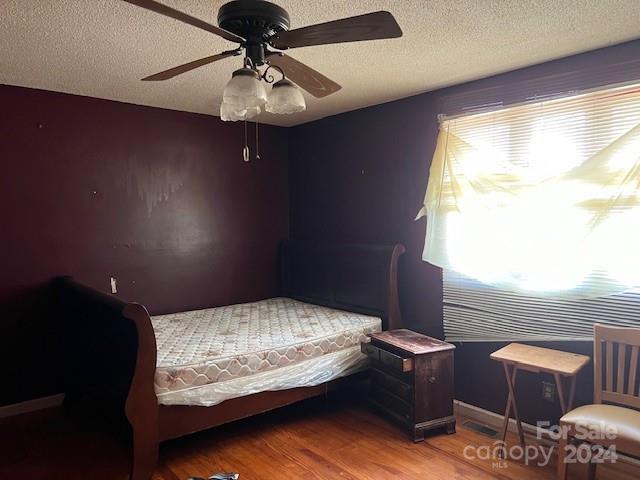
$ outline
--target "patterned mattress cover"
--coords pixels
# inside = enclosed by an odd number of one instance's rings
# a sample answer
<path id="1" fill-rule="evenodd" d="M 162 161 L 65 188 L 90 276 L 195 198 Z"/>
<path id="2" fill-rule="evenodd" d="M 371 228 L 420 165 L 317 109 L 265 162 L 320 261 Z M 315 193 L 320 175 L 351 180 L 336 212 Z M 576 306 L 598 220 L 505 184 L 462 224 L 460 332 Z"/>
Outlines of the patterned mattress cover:
<path id="1" fill-rule="evenodd" d="M 155 379 L 155 391 L 159 394 L 193 388 L 267 371 L 356 346 L 366 338 L 366 334 L 381 331 L 381 319 L 374 317 L 310 304 L 287 298 L 273 298 L 262 301 L 151 317 L 157 344 L 157 363 Z"/>

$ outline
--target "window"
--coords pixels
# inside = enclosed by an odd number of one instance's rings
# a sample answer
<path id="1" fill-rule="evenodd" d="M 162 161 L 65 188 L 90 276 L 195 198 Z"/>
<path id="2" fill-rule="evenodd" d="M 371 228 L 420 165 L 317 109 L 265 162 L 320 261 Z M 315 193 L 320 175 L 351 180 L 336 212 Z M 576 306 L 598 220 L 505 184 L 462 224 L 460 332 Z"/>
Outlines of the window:
<path id="1" fill-rule="evenodd" d="M 636 85 L 610 89 L 443 121 L 421 215 L 427 215 L 427 232 L 423 259 L 444 268 L 445 333 L 450 340 L 483 340 L 513 338 L 589 338 L 594 322 L 619 323 L 640 322 L 640 295 L 632 290 L 640 286 L 640 87 Z"/>

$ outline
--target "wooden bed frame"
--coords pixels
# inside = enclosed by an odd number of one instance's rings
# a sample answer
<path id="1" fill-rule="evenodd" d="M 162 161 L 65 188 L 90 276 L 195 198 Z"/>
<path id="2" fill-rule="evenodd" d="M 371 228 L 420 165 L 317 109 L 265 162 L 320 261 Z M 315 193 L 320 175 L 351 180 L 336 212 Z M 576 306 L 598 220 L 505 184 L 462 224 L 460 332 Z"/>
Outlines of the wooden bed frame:
<path id="1" fill-rule="evenodd" d="M 64 368 L 68 402 L 89 398 L 107 410 L 126 417 L 132 434 L 132 455 L 131 480 L 149 480 L 157 463 L 159 442 L 209 428 L 283 406 L 308 398 L 325 394 L 340 383 L 340 379 L 316 386 L 264 392 L 228 400 L 212 407 L 159 405 L 154 390 L 154 379 L 156 364 L 156 341 L 148 311 L 142 304 L 126 302 L 78 283 L 69 277 L 56 278 L 57 297 L 60 303 L 65 349 L 68 360 Z M 281 245 L 279 255 L 279 295 L 334 308 L 378 316 L 382 319 L 384 330 L 402 327 L 397 290 L 397 265 L 399 256 L 405 252 L 404 246 L 343 245 L 288 241 Z M 82 362 L 72 361 L 80 357 Z"/>

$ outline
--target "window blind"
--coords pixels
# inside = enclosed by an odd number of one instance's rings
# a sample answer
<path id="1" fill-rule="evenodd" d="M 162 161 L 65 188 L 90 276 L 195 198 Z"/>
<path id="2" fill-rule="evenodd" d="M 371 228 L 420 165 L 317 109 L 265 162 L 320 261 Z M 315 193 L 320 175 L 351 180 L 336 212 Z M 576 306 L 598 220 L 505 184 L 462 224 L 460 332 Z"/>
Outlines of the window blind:
<path id="1" fill-rule="evenodd" d="M 628 327 L 640 327 L 640 290 L 631 290 L 619 294 L 594 298 L 572 298 L 537 296 L 499 289 L 452 271 L 446 269 L 443 273 L 444 330 L 447 341 L 462 342 L 509 341 L 513 340 L 528 341 L 589 340 L 593 337 L 593 327 L 596 323 Z"/>

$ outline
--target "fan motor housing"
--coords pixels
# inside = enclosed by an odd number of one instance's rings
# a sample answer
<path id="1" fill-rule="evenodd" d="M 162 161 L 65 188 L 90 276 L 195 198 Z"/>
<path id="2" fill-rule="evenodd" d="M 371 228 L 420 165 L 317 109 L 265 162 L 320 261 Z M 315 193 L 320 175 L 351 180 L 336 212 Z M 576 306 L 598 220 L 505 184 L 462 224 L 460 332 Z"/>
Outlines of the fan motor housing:
<path id="1" fill-rule="evenodd" d="M 286 10 L 276 4 L 263 0 L 234 0 L 223 5 L 218 12 L 218 25 L 222 28 L 246 39 L 245 47 L 247 51 L 247 55 L 255 65 L 261 65 L 265 63 L 264 57 L 266 44 L 270 38 L 279 32 L 289 29 L 290 19 Z"/>

